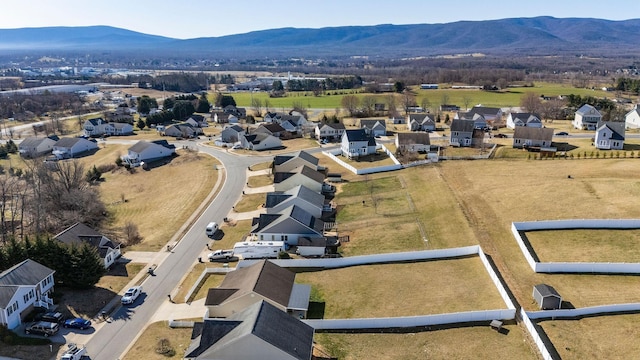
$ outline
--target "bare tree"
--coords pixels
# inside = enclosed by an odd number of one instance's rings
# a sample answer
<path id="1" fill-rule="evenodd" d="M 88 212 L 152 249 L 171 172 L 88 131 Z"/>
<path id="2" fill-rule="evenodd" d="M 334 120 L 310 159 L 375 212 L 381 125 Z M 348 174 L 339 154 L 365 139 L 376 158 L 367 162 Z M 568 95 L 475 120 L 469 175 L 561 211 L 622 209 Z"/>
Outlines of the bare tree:
<path id="1" fill-rule="evenodd" d="M 261 99 L 257 98 L 252 98 L 251 103 L 251 105 L 256 114 L 256 116 L 262 117 L 262 114 L 263 102 Z"/>
<path id="2" fill-rule="evenodd" d="M 360 101 L 358 97 L 354 95 L 346 95 L 342 98 L 341 102 L 342 108 L 343 108 L 348 112 L 350 116 L 354 116 L 355 115 L 357 110 L 360 103 Z"/>
<path id="3" fill-rule="evenodd" d="M 362 99 L 361 103 L 361 107 L 362 113 L 366 116 L 370 116 L 373 114 L 377 100 L 375 96 L 366 96 Z"/>
<path id="4" fill-rule="evenodd" d="M 450 100 L 450 98 L 448 94 L 446 93 L 444 93 L 441 98 L 441 105 L 448 105 Z"/>
<path id="5" fill-rule="evenodd" d="M 388 113 L 389 117 L 394 117 L 394 118 L 398 115 L 397 111 L 397 107 L 395 94 L 391 93 L 386 96 L 386 101 L 388 109 Z"/>
<path id="6" fill-rule="evenodd" d="M 423 111 L 428 112 L 430 111 L 428 110 L 431 106 L 431 104 L 428 98 L 426 96 L 422 98 L 421 102 L 421 106 L 423 110 Z"/>
<path id="7" fill-rule="evenodd" d="M 524 94 L 521 100 L 521 106 L 526 112 L 532 113 L 539 114 L 542 107 L 542 103 L 538 94 L 531 92 Z"/>
<path id="8" fill-rule="evenodd" d="M 402 99 L 403 103 L 403 107 L 405 112 L 405 115 L 408 115 L 409 111 L 409 108 L 416 105 L 416 99 L 415 95 L 408 91 L 404 91 Z"/>
<path id="9" fill-rule="evenodd" d="M 123 231 L 126 245 L 129 246 L 137 244 L 141 242 L 142 241 L 142 237 L 140 235 L 137 225 L 131 221 L 127 221 L 123 228 Z"/>
<path id="10" fill-rule="evenodd" d="M 471 99 L 470 97 L 465 95 L 466 96 L 463 96 L 462 100 L 465 107 L 465 111 L 468 111 L 470 103 L 471 103 Z"/>

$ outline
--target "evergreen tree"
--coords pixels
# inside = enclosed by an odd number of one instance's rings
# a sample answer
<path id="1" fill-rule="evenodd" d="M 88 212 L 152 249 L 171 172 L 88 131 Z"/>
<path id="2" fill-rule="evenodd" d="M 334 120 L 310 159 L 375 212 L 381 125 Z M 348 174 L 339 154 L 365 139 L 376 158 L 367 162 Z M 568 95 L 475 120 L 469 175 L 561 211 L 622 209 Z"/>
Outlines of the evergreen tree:
<path id="1" fill-rule="evenodd" d="M 198 100 L 196 108 L 196 112 L 202 113 L 206 113 L 210 111 L 211 106 L 206 96 L 206 92 L 205 94 L 204 92 Z"/>

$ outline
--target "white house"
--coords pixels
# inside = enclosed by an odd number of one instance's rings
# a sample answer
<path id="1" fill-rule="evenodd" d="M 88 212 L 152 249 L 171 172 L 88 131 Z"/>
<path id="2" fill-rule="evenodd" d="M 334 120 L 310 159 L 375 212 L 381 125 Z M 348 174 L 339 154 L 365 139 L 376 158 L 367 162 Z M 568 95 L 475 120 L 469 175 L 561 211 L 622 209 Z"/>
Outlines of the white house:
<path id="1" fill-rule="evenodd" d="M 625 123 L 627 128 L 631 129 L 635 129 L 640 128 L 640 109 L 637 103 L 632 110 L 628 112 L 625 116 Z"/>
<path id="2" fill-rule="evenodd" d="M 436 127 L 436 124 L 433 116 L 428 114 L 409 114 L 407 117 L 407 126 L 408 130 L 415 131 L 435 131 Z"/>
<path id="3" fill-rule="evenodd" d="M 471 120 L 469 119 L 474 119 L 474 115 L 481 115 L 488 125 L 489 124 L 494 126 L 499 125 L 502 121 L 502 116 L 503 114 L 502 109 L 498 108 L 486 107 L 479 105 L 472 107 L 467 113 L 457 113 L 455 118 L 464 119 Z"/>
<path id="4" fill-rule="evenodd" d="M 175 137 L 192 138 L 197 136 L 203 134 L 203 130 L 201 128 L 192 126 L 191 124 L 185 122 L 185 123 L 174 124 L 166 127 L 164 130 L 164 135 L 169 136 Z"/>
<path id="5" fill-rule="evenodd" d="M 597 126 L 598 122 L 602 121 L 602 115 L 596 108 L 589 104 L 585 104 L 575 112 L 575 117 L 572 123 L 575 129 L 595 130 Z"/>
<path id="6" fill-rule="evenodd" d="M 365 129 L 359 129 L 355 130 L 345 130 L 342 137 L 341 145 L 342 155 L 351 158 L 356 158 L 362 156 L 370 155 L 376 153 L 376 142 L 374 137 L 367 134 Z"/>
<path id="7" fill-rule="evenodd" d="M 236 143 L 240 141 L 242 137 L 246 134 L 244 129 L 238 125 L 233 125 L 231 126 L 227 126 L 221 133 L 221 138 L 222 142 L 227 143 Z"/>
<path id="8" fill-rule="evenodd" d="M 163 158 L 170 157 L 175 154 L 175 145 L 170 144 L 165 140 L 157 140 L 150 142 L 144 140 L 140 140 L 128 149 L 128 153 L 121 158 L 126 163 L 132 166 L 140 166 L 142 162 L 149 162 Z"/>
<path id="9" fill-rule="evenodd" d="M 88 137 L 112 136 L 125 135 L 133 135 L 133 125 L 125 122 L 108 122 L 101 118 L 95 118 L 93 119 L 89 119 L 84 123 L 83 127 L 84 135 Z"/>
<path id="10" fill-rule="evenodd" d="M 250 150 L 259 151 L 271 149 L 278 148 L 282 147 L 282 142 L 279 138 L 272 135 L 261 133 L 253 134 L 245 135 L 240 138 L 241 144 L 244 148 Z"/>
<path id="11" fill-rule="evenodd" d="M 321 123 L 316 126 L 314 131 L 316 139 L 321 140 L 326 139 L 332 141 L 334 141 L 341 138 L 345 130 L 344 124 L 340 123 L 327 123 L 325 124 Z"/>
<path id="12" fill-rule="evenodd" d="M 313 216 L 302 208 L 296 205 L 291 205 L 278 213 L 262 214 L 257 218 L 253 218 L 253 227 L 250 233 L 254 237 L 261 241 L 282 241 L 289 245 L 297 246 L 299 237 L 322 237 L 324 230 L 324 222 L 318 218 Z"/>
<path id="13" fill-rule="evenodd" d="M 96 142 L 82 138 L 62 138 L 56 142 L 53 147 L 52 153 L 56 158 L 61 159 L 73 158 L 86 153 L 99 150 Z"/>
<path id="14" fill-rule="evenodd" d="M 86 243 L 94 247 L 103 261 L 103 265 L 107 269 L 113 265 L 117 259 L 121 256 L 120 243 L 113 241 L 84 224 L 80 223 L 75 223 L 54 237 L 57 240 L 68 245 Z"/>
<path id="15" fill-rule="evenodd" d="M 360 124 L 361 128 L 366 130 L 367 134 L 375 137 L 384 136 L 386 135 L 386 124 L 385 120 L 367 119 L 361 119 Z"/>
<path id="16" fill-rule="evenodd" d="M 450 129 L 450 145 L 458 147 L 467 147 L 472 145 L 473 135 L 475 128 L 473 120 L 455 119 L 451 122 Z"/>
<path id="17" fill-rule="evenodd" d="M 515 129 L 516 126 L 521 126 L 541 128 L 542 126 L 542 122 L 539 116 L 535 114 L 531 113 L 509 113 L 507 117 L 507 121 L 506 125 L 508 128 Z"/>
<path id="18" fill-rule="evenodd" d="M 50 153 L 53 149 L 54 144 L 60 139 L 58 137 L 54 135 L 55 136 L 37 138 L 39 137 L 28 137 L 18 144 L 18 150 L 21 156 L 27 158 L 35 158 Z"/>
<path id="19" fill-rule="evenodd" d="M 49 295 L 53 291 L 54 283 L 54 278 L 53 276 L 55 271 L 30 259 L 28 259 L 0 273 L 0 325 L 4 325 L 9 329 L 13 329 L 19 326 L 22 322 L 22 318 L 35 307 L 51 308 L 54 304 Z"/>
<path id="20" fill-rule="evenodd" d="M 410 133 L 396 133 L 395 143 L 397 150 L 405 150 L 409 152 L 425 152 L 430 150 L 430 141 L 429 134 L 424 132 L 415 132 Z"/>
<path id="21" fill-rule="evenodd" d="M 531 147 L 550 148 L 552 144 L 552 140 L 554 129 L 550 128 L 540 128 L 519 126 L 515 128 L 513 139 L 513 148 L 526 148 Z"/>
<path id="22" fill-rule="evenodd" d="M 594 141 L 595 147 L 602 150 L 622 150 L 624 145 L 625 135 L 625 122 L 600 121 L 597 126 Z"/>

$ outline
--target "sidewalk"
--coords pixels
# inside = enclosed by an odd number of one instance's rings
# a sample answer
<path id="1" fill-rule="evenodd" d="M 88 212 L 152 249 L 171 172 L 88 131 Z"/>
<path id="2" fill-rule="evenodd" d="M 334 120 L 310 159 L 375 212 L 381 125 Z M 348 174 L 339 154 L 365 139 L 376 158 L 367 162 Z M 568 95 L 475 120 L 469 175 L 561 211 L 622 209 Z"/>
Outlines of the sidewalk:
<path id="1" fill-rule="evenodd" d="M 178 304 L 167 301 L 163 302 L 152 317 L 149 322 L 150 323 L 166 320 L 191 319 L 192 318 L 203 318 L 206 312 L 205 301 L 204 298 L 191 302 L 190 304 L 182 303 Z"/>

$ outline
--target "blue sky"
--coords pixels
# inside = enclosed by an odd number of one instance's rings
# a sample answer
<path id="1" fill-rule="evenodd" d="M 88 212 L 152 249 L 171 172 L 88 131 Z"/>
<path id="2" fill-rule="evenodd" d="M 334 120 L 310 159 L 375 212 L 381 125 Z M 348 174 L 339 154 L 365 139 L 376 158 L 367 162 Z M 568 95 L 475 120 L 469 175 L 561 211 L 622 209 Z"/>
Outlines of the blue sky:
<path id="1" fill-rule="evenodd" d="M 517 17 L 551 16 L 558 17 L 584 17 L 620 20 L 640 17 L 640 0 L 611 0 L 607 1 L 583 0 L 536 0 L 532 1 L 512 0 L 450 0 L 444 1 L 418 0 L 220 0 L 181 1 L 168 0 L 2 0 L 0 7 L 0 29 L 30 27 L 108 25 L 150 34 L 181 38 L 209 37 L 245 33 L 251 31 L 286 27 L 309 28 L 355 25 L 441 23 L 445 23 L 463 20 L 484 20 Z"/>

